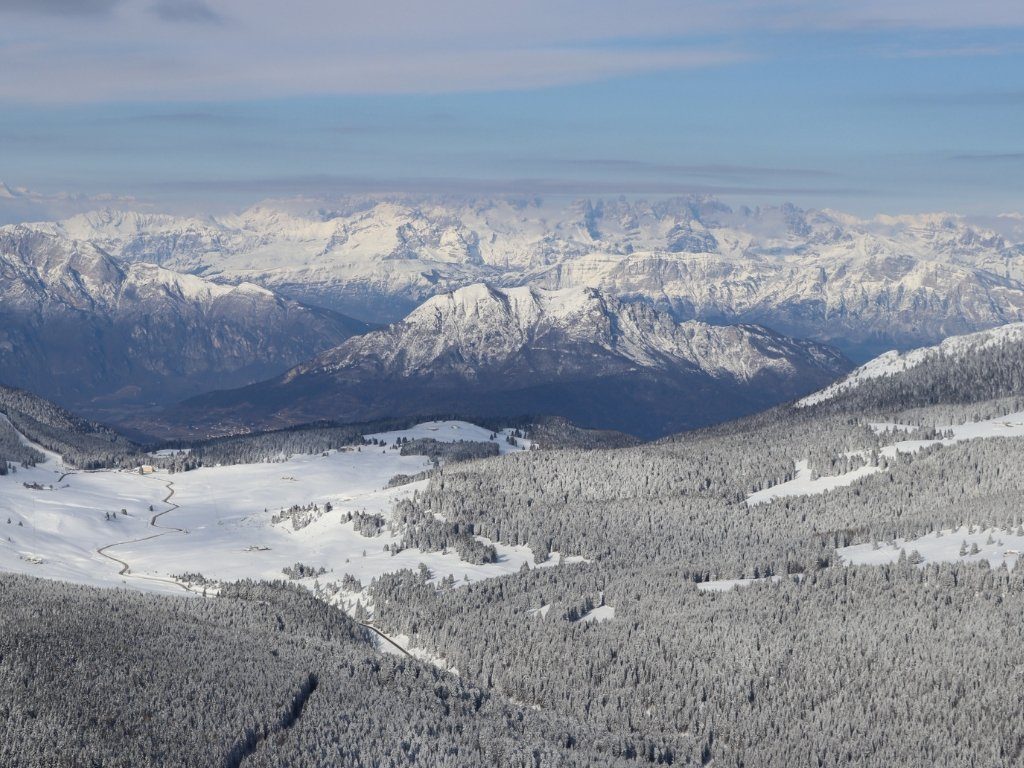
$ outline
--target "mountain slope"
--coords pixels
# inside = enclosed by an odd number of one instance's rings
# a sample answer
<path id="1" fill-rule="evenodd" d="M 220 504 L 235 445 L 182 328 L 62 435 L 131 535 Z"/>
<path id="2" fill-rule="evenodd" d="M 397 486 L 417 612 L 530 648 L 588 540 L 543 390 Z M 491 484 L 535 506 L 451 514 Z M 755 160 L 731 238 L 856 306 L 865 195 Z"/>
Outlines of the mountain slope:
<path id="1" fill-rule="evenodd" d="M 526 287 L 500 290 L 481 284 L 432 298 L 399 323 L 350 340 L 273 380 L 243 388 L 200 396 L 168 411 L 170 422 L 205 429 L 276 426 L 316 419 L 355 421 L 382 417 L 450 413 L 469 417 L 538 414 L 563 416 L 582 426 L 612 428 L 648 437 L 737 416 L 798 396 L 848 370 L 848 361 L 833 350 L 811 342 L 794 341 L 757 326 L 716 327 L 696 322 L 681 323 L 643 303 L 623 303 L 590 288 L 555 291 Z"/>
<path id="2" fill-rule="evenodd" d="M 874 408 L 907 408 L 950 403 L 969 403 L 1024 395 L 1024 323 L 1013 323 L 994 329 L 945 339 L 940 344 L 903 353 L 891 350 L 859 367 L 840 380 L 798 401 L 795 405 L 799 408 L 819 407 L 847 410 Z"/>
<path id="3" fill-rule="evenodd" d="M 28 392 L 0 385 L 0 467 L 4 467 L 4 459 L 25 461 L 17 455 L 25 452 L 38 453 L 35 445 L 58 454 L 66 465 L 89 469 L 98 467 L 133 466 L 141 453 L 141 448 L 110 428 L 82 418 L 46 400 Z M 41 454 L 35 458 L 41 460 Z"/>
<path id="4" fill-rule="evenodd" d="M 60 402 L 95 412 L 103 403 L 165 401 L 226 384 L 238 385 L 274 374 L 365 329 L 361 323 L 329 311 L 306 307 L 252 284 L 220 285 L 192 275 L 182 275 L 148 263 L 121 264 L 93 244 L 47 234 L 23 226 L 0 227 L 0 382 L 23 387 Z"/>
<path id="5" fill-rule="evenodd" d="M 688 198 L 660 201 L 579 201 L 566 205 L 535 200 L 426 200 L 361 198 L 326 204 L 303 201 L 271 202 L 232 216 L 197 219 L 104 210 L 35 228 L 94 243 L 122 260 L 155 262 L 173 269 L 237 282 L 252 281 L 298 299 L 377 321 L 394 322 L 431 296 L 481 281 L 505 287 L 533 283 L 549 288 L 596 287 L 611 294 L 661 305 L 678 319 L 761 323 L 786 334 L 835 344 L 861 361 L 891 347 L 905 349 L 1024 318 L 1024 248 L 1011 226 L 1003 234 L 950 214 L 861 219 L 832 211 L 801 210 L 792 206 L 734 210 L 710 198 Z"/>

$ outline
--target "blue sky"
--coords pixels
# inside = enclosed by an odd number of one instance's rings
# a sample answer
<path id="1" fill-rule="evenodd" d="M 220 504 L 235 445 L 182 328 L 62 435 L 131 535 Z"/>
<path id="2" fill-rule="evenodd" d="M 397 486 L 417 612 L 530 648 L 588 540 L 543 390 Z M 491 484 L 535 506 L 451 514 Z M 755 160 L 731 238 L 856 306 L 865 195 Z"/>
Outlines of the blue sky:
<path id="1" fill-rule="evenodd" d="M 227 0 L 0 0 L 0 180 L 50 196 L 61 194 L 132 196 L 152 207 L 194 211 L 241 206 L 265 197 L 379 192 L 650 196 L 706 191 L 735 202 L 759 204 L 785 200 L 866 214 L 944 209 L 971 214 L 1024 210 L 1024 4 L 1017 2 L 814 2 L 763 0 L 592 2 L 490 2 L 382 0 L 375 4 L 302 0 L 285 3 Z"/>

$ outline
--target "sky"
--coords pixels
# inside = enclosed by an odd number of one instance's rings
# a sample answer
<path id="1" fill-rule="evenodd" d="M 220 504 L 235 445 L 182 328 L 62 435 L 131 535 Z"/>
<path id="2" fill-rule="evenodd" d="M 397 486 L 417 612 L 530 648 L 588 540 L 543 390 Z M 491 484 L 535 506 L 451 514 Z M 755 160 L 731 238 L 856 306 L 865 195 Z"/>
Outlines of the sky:
<path id="1" fill-rule="evenodd" d="M 14 201 L 0 189 L 7 218 L 48 216 L 103 205 L 197 212 L 242 207 L 263 198 L 368 193 L 649 197 L 706 192 L 735 203 L 830 207 L 864 215 L 940 210 L 982 215 L 1024 210 L 1024 2 L 997 0 L 968 3 L 945 0 L 630 0 L 519 0 L 512 2 L 453 0 L 290 0 L 0 0 L 0 180 L 17 191 Z"/>

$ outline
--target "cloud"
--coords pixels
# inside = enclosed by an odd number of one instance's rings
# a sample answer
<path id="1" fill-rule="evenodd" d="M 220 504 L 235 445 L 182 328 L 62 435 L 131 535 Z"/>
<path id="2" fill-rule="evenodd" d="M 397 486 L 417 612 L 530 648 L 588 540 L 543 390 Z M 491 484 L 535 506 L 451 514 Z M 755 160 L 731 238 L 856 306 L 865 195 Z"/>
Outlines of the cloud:
<path id="1" fill-rule="evenodd" d="M 978 163 L 1007 162 L 1014 162 L 1024 160 L 1024 152 L 987 152 L 983 153 L 965 153 L 952 156 L 950 159 L 956 161 Z"/>
<path id="2" fill-rule="evenodd" d="M 12 74 L 0 80 L 0 99 L 47 103 L 145 99 L 218 101 L 226 97 L 240 99 L 256 96 L 286 96 L 320 94 L 412 94 L 537 89 L 643 73 L 716 67 L 749 59 L 747 53 L 710 47 L 638 49 L 611 47 L 586 47 L 502 48 L 495 45 L 465 49 L 446 48 L 429 52 L 380 50 L 366 51 L 331 40 L 321 48 L 311 42 L 297 51 L 245 42 L 241 49 L 220 35 L 216 45 L 203 46 L 193 40 L 182 40 L 172 52 L 133 44 L 118 54 L 115 60 L 95 43 L 80 52 L 33 49 L 20 54 L 0 46 L 0 70 Z M 253 59 L 253 48 L 260 48 L 259 56 Z"/>
<path id="3" fill-rule="evenodd" d="M 0 31 L 0 99 L 46 102 L 140 99 L 218 99 L 321 94 L 432 93 L 543 88 L 655 72 L 726 66 L 770 54 L 794 34 L 893 29 L 933 30 L 939 36 L 958 29 L 1019 29 L 1024 27 L 1024 2 L 1003 0 L 971 4 L 946 0 L 862 0 L 845 2 L 813 0 L 633 0 L 629 3 L 551 0 L 377 0 L 371 3 L 348 3 L 335 0 L 291 0 L 287 3 L 209 0 L 0 0 L 0 10 L 21 12 Z M 105 14 L 104 24 L 84 35 L 70 16 Z M 954 42 L 957 55 L 988 55 L 989 49 Z"/>
<path id="4" fill-rule="evenodd" d="M 21 187 L 12 187 L 0 180 L 0 224 L 57 219 L 68 217 L 75 214 L 108 207 L 123 209 L 143 210 L 152 207 L 132 196 L 122 196 L 105 193 L 94 194 L 61 192 L 48 193 Z"/>
<path id="5" fill-rule="evenodd" d="M 584 180 L 552 177 L 504 178 L 427 177 L 381 178 L 324 174 L 267 177 L 244 179 L 197 179 L 149 184 L 144 190 L 163 196 L 169 193 L 189 195 L 199 193 L 240 197 L 305 196 L 331 196 L 351 194 L 470 195 L 527 195 L 576 196 L 621 194 L 663 196 L 700 194 L 784 197 L 794 195 L 814 195 L 857 196 L 867 194 L 865 190 L 837 185 L 831 186 L 685 183 L 668 181 L 605 179 Z"/>
<path id="6" fill-rule="evenodd" d="M 220 24 L 224 22 L 224 17 L 201 0 L 157 0 L 152 9 L 157 17 L 165 21 L 176 23 L 209 24 Z"/>
<path id="7" fill-rule="evenodd" d="M 730 164 L 677 164 L 640 161 L 627 159 L 587 158 L 583 159 L 545 160 L 546 164 L 559 164 L 572 167 L 619 172 L 630 172 L 643 174 L 674 175 L 685 175 L 714 178 L 740 178 L 744 177 L 759 178 L 783 177 L 796 178 L 820 178 L 835 177 L 835 173 L 827 170 L 785 167 L 772 167 Z"/>
<path id="8" fill-rule="evenodd" d="M 1024 105 L 1024 90 L 1012 90 L 1002 91 L 988 90 L 966 91 L 949 90 L 951 91 L 893 93 L 873 98 L 873 101 L 889 106 L 916 108 L 922 106 L 931 106 L 946 107 L 953 106 L 976 107 L 1012 107 Z"/>
<path id="9" fill-rule="evenodd" d="M 197 111 L 184 111 L 154 112 L 139 114 L 121 118 L 109 118 L 115 122 L 129 122 L 158 124 L 195 125 L 204 125 L 220 124 L 236 122 L 236 118 L 227 115 L 209 111 Z"/>
<path id="10" fill-rule="evenodd" d="M 120 4 L 121 0 L 0 0 L 0 13 L 5 12 L 51 15 L 84 16 L 101 16 L 109 14 L 116 6 Z"/>
<path id="11" fill-rule="evenodd" d="M 964 58 L 987 57 L 998 57 L 1022 53 L 1023 48 L 1018 45 L 977 44 L 973 45 L 943 46 L 912 48 L 908 48 L 885 54 L 890 57 L 897 58 L 919 59 L 932 58 Z"/>

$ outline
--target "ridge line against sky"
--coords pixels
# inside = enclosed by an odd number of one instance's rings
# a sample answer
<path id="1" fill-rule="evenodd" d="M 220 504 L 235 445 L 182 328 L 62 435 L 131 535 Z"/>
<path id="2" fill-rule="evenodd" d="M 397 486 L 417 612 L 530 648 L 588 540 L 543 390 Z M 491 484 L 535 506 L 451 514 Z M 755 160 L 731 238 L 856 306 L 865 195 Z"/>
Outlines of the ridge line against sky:
<path id="1" fill-rule="evenodd" d="M 436 184 L 438 191 L 523 191 L 535 180 L 539 192 L 661 194 L 704 190 L 750 202 L 788 199 L 803 205 L 845 208 L 861 214 L 939 209 L 993 213 L 1024 208 L 1024 3 L 1006 2 L 776 0 L 492 2 L 387 0 L 372 4 L 302 0 L 287 3 L 234 0 L 0 0 L 0 178 L 15 186 L 89 196 L 102 191 L 169 207 L 238 204 L 289 188 L 303 178 L 335 179 L 334 193 Z"/>

